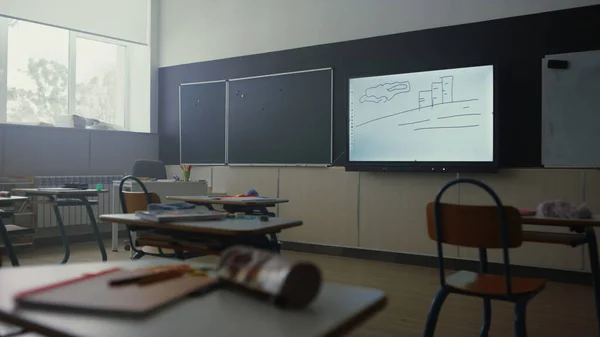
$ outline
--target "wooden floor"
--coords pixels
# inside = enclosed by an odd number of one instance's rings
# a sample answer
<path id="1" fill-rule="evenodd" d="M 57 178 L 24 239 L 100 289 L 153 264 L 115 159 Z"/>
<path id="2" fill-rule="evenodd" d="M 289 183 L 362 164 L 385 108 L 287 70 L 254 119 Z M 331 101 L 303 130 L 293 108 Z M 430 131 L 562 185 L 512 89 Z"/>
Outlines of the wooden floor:
<path id="1" fill-rule="evenodd" d="M 350 336 L 402 336 L 411 337 L 422 336 L 425 319 L 432 299 L 438 287 L 437 270 L 426 268 L 363 260 L 290 252 L 282 253 L 290 258 L 311 260 L 321 267 L 327 281 L 377 288 L 384 290 L 388 296 L 388 307 L 354 332 Z M 527 322 L 529 336 L 559 337 L 572 336 L 582 337 L 598 335 L 591 287 L 556 283 L 549 283 L 546 289 L 529 303 Z M 481 317 L 481 300 L 458 295 L 450 295 L 443 308 L 438 325 L 436 336 L 453 337 L 478 336 Z M 513 336 L 512 326 L 513 314 L 512 307 L 509 303 L 494 302 L 490 336 Z M 22 265 L 33 265 L 57 263 L 62 259 L 61 247 L 39 248 L 32 252 L 21 253 L 19 257 Z M 100 255 L 93 243 L 73 244 L 70 262 L 100 261 Z M 110 260 L 128 259 L 129 253 L 122 250 L 118 252 L 108 252 Z M 214 261 L 214 258 L 202 258 L 201 261 Z M 10 264 L 6 259 L 2 262 L 4 267 Z"/>

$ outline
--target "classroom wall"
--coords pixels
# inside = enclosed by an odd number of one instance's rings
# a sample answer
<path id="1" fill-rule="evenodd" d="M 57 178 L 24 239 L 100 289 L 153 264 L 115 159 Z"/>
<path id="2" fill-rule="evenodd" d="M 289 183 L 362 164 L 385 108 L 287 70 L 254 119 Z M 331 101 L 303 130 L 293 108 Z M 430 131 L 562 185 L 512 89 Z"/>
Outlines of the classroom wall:
<path id="1" fill-rule="evenodd" d="M 105 0 L 101 1 L 93 0 L 2 0 L 0 4 L 0 15 L 46 24 L 54 26 L 123 40 L 148 45 L 148 21 L 149 0 Z"/>
<path id="2" fill-rule="evenodd" d="M 561 9 L 600 3 L 596 1 L 576 1 L 548 0 L 526 1 L 514 0 L 494 1 L 460 0 L 378 1 L 376 7 L 371 0 L 293 1 L 257 0 L 250 6 L 241 0 L 209 1 L 181 0 L 161 3 L 159 42 L 161 46 L 159 64 L 163 67 L 354 39 Z M 282 240 L 427 255 L 435 254 L 435 244 L 426 236 L 425 206 L 445 182 L 457 176 L 452 174 L 384 173 L 345 172 L 342 167 L 324 168 L 297 168 L 233 167 L 220 166 L 216 167 L 194 167 L 191 179 L 203 179 L 209 182 L 215 192 L 238 193 L 254 188 L 264 195 L 288 198 L 292 201 L 279 207 L 278 216 L 303 219 L 305 225 L 283 232 Z M 594 212 L 600 212 L 600 192 L 594 188 L 600 181 L 600 172 L 584 170 L 552 170 L 532 168 L 502 170 L 499 174 L 481 175 L 459 175 L 481 179 L 496 189 L 505 203 L 525 208 L 534 208 L 540 201 L 560 198 L 574 202 L 587 201 Z M 513 262 L 517 264 L 569 270 L 590 270 L 583 248 L 573 248 L 552 245 L 526 244 L 513 253 Z M 449 190 L 446 202 L 480 202 L 480 192 L 465 188 Z M 476 257 L 472 250 L 450 247 L 445 251 L 448 256 L 470 259 Z M 178 112 L 166 109 L 159 111 L 162 120 Z M 160 157 L 171 158 L 172 147 L 167 146 Z M 169 166 L 169 174 L 180 174 L 179 166 Z M 203 75 L 214 76 L 209 69 Z M 161 132 L 161 152 L 164 138 Z"/>
<path id="3" fill-rule="evenodd" d="M 76 175 L 119 174 L 130 173 L 135 159 L 158 159 L 158 20 L 159 0 L 143 0 L 127 1 L 126 5 L 112 1 L 103 4 L 104 8 L 118 7 L 122 10 L 118 13 L 97 9 L 97 1 L 75 1 L 79 4 L 74 7 L 71 0 L 61 0 L 61 4 L 69 4 L 68 10 L 70 21 L 59 13 L 49 12 L 41 13 L 38 5 L 45 1 L 36 0 L 18 1 L 11 0 L 0 4 L 0 15 L 8 15 L 27 20 L 52 24 L 57 26 L 80 30 L 126 40 L 136 40 L 147 45 L 131 45 L 128 63 L 131 68 L 130 77 L 136 79 L 135 83 L 130 83 L 129 97 L 127 97 L 130 113 L 128 124 L 133 132 L 76 129 L 0 124 L 0 176 L 27 175 Z"/>
<path id="4" fill-rule="evenodd" d="M 179 0 L 175 1 L 161 1 L 160 16 L 160 67 L 261 53 L 335 42 L 397 33 L 501 18 L 596 4 L 600 4 L 599 0 L 513 0 L 492 1 L 470 0 L 330 0 L 326 1 L 318 0 L 254 0 L 250 2 L 245 0 Z"/>
<path id="5" fill-rule="evenodd" d="M 437 192 L 444 183 L 459 176 L 478 179 L 490 185 L 499 195 L 503 203 L 521 208 L 534 209 L 541 201 L 559 199 L 577 203 L 586 203 L 596 213 L 600 212 L 600 191 L 597 187 L 600 183 L 600 172 L 593 170 L 543 169 L 516 169 L 504 170 L 497 174 L 457 174 L 347 172 L 342 168 L 302 168 L 290 167 L 274 168 L 217 166 L 213 167 L 194 167 L 191 176 L 192 180 L 206 180 L 214 191 L 232 194 L 243 193 L 254 187 L 261 195 L 287 198 L 291 201 L 278 207 L 278 216 L 303 220 L 303 226 L 283 231 L 280 237 L 283 241 L 297 242 L 434 256 L 436 252 L 435 242 L 429 239 L 426 232 L 425 205 L 434 199 Z M 590 271 L 586 247 L 571 248 L 566 246 L 531 243 L 526 243 L 521 247 L 511 251 L 511 262 L 518 265 L 577 271 Z M 491 201 L 483 192 L 469 186 L 462 186 L 448 191 L 443 201 L 464 204 L 483 204 Z M 449 257 L 474 260 L 478 258 L 476 249 L 447 247 L 444 253 Z M 569 232 L 565 229 L 555 229 L 539 226 L 527 226 L 532 230 Z M 491 250 L 490 261 L 501 262 L 501 256 L 499 251 Z M 181 174 L 178 166 L 168 165 L 168 175 Z"/>
<path id="6" fill-rule="evenodd" d="M 130 173 L 135 159 L 158 159 L 158 134 L 113 131 L 76 129 L 0 124 L 0 177 L 6 176 L 77 175 L 118 174 Z"/>

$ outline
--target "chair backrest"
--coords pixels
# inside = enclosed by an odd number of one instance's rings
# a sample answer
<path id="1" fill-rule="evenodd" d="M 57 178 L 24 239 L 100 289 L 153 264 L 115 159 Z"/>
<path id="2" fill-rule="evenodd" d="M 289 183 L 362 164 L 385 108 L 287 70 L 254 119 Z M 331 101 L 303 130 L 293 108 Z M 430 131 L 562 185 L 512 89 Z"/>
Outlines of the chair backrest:
<path id="1" fill-rule="evenodd" d="M 148 203 L 146 198 L 146 194 L 143 192 L 129 192 L 123 191 L 123 197 L 126 208 L 124 211 L 126 213 L 134 213 L 137 211 L 144 211 L 148 209 Z M 156 193 L 150 192 L 149 194 L 151 203 L 161 203 L 160 197 Z"/>
<path id="2" fill-rule="evenodd" d="M 504 262 L 505 285 L 507 293 L 511 296 L 511 272 L 508 248 L 521 246 L 522 242 L 522 224 L 519 212 L 514 207 L 505 207 L 495 192 L 486 184 L 478 180 L 467 178 L 460 178 L 449 182 L 443 186 L 437 194 L 434 202 L 427 204 L 428 235 L 437 242 L 439 274 L 440 282 L 442 286 L 446 285 L 444 266 L 443 243 L 479 248 L 480 262 L 480 273 L 487 273 L 487 248 L 501 248 Z M 474 185 L 482 189 L 491 196 L 495 205 L 491 206 L 476 206 L 445 204 L 440 202 L 444 194 L 450 187 L 464 183 Z"/>
<path id="3" fill-rule="evenodd" d="M 431 239 L 437 240 L 436 227 L 436 221 L 441 222 L 440 234 L 440 238 L 442 242 L 447 244 L 477 248 L 503 248 L 504 244 L 502 238 L 502 225 L 499 215 L 500 210 L 504 211 L 505 222 L 508 232 L 508 240 L 505 245 L 509 248 L 519 247 L 522 243 L 522 226 L 520 214 L 516 208 L 504 205 L 502 209 L 497 206 L 481 206 L 448 204 L 442 203 L 438 204 L 439 210 L 439 220 L 435 215 L 435 203 L 432 202 L 427 205 L 427 214 L 428 234 Z"/>
<path id="4" fill-rule="evenodd" d="M 166 168 L 163 162 L 158 160 L 138 160 L 134 163 L 132 171 L 132 175 L 136 177 L 143 177 L 159 179 L 167 179 Z"/>
<path id="5" fill-rule="evenodd" d="M 133 213 L 139 210 L 146 210 L 149 204 L 154 203 L 160 203 L 160 197 L 154 193 L 149 193 L 146 187 L 141 180 L 134 176 L 129 175 L 122 178 L 119 185 L 119 197 L 123 214 L 124 213 Z M 138 183 L 143 192 L 127 192 L 123 191 L 123 186 L 127 180 L 132 180 Z"/>

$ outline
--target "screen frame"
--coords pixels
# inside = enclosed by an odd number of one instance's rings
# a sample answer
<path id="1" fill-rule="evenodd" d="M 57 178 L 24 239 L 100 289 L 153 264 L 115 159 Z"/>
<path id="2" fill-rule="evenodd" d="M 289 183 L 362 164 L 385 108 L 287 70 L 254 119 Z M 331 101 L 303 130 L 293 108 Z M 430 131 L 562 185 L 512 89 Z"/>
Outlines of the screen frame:
<path id="1" fill-rule="evenodd" d="M 461 66 L 430 68 L 419 70 L 368 75 L 348 77 L 346 81 L 345 95 L 346 109 L 345 124 L 346 128 L 345 147 L 345 171 L 351 171 L 384 172 L 434 172 L 461 173 L 465 172 L 476 173 L 496 173 L 499 169 L 499 124 L 498 101 L 499 97 L 498 92 L 498 65 L 492 61 L 480 64 L 472 64 Z M 480 66 L 491 66 L 493 79 L 492 81 L 493 87 L 493 150 L 492 161 L 480 162 L 438 162 L 392 161 L 350 161 L 350 131 L 349 127 L 350 117 L 350 80 L 371 77 L 406 74 L 433 71 L 447 70 L 476 67 Z"/>

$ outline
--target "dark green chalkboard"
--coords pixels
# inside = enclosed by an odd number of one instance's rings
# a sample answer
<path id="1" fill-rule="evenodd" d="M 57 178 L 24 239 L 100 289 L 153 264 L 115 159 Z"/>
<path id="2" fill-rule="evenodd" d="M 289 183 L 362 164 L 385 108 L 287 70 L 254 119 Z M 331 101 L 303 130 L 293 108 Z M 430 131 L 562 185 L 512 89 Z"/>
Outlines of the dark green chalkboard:
<path id="1" fill-rule="evenodd" d="M 228 143 L 228 164 L 299 165 L 326 165 L 332 162 L 332 68 L 296 72 L 229 80 Z"/>
<path id="2" fill-rule="evenodd" d="M 226 140 L 225 136 L 226 124 L 226 80 L 225 81 L 211 82 L 181 84 L 179 89 L 180 117 L 180 148 L 181 162 L 187 164 L 226 164 Z"/>

